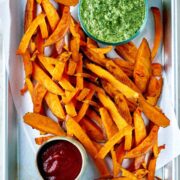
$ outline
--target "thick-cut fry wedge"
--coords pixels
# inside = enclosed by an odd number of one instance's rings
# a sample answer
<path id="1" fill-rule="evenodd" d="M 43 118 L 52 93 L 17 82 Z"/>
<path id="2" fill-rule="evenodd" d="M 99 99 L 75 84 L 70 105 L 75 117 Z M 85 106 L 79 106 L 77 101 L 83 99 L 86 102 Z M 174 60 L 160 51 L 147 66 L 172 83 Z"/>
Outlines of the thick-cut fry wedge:
<path id="1" fill-rule="evenodd" d="M 115 105 L 111 99 L 104 94 L 98 93 L 98 97 L 100 101 L 103 105 L 110 113 L 113 120 L 117 126 L 119 130 L 120 130 L 128 125 L 127 124 L 127 123 L 124 118 L 120 115 Z"/>
<path id="2" fill-rule="evenodd" d="M 159 98 L 161 94 L 163 84 L 163 80 L 162 77 L 160 77 L 156 78 L 155 76 L 151 76 L 147 90 L 146 94 L 147 102 L 152 105 L 154 105 L 152 106 L 156 105 Z"/>
<path id="3" fill-rule="evenodd" d="M 114 123 L 108 112 L 105 108 L 100 108 L 99 110 L 101 117 L 102 122 L 106 132 L 108 139 L 109 139 L 113 136 L 118 132 L 118 128 L 117 127 Z"/>
<path id="4" fill-rule="evenodd" d="M 135 63 L 136 59 L 136 55 L 138 50 L 137 49 L 137 48 L 134 44 L 133 42 L 129 42 L 129 43 L 117 46 L 116 47 L 115 49 L 118 54 L 124 59 L 132 63 Z"/>
<path id="5" fill-rule="evenodd" d="M 57 95 L 54 94 L 50 92 L 47 92 L 46 97 L 45 95 L 45 100 L 48 106 L 54 115 L 57 117 L 61 120 L 65 120 L 65 113 L 63 108 Z"/>
<path id="6" fill-rule="evenodd" d="M 43 20 L 44 22 L 45 15 L 41 13 L 42 14 L 40 14 L 34 19 L 25 33 L 22 38 L 17 51 L 16 53 L 19 54 L 23 54 L 26 52 L 26 48 L 27 49 L 32 36 L 35 32 L 37 28 L 42 22 Z"/>
<path id="7" fill-rule="evenodd" d="M 39 26 L 40 26 L 40 29 L 43 40 L 44 39 L 48 38 L 49 33 L 47 27 L 47 25 L 45 19 L 43 19 Z"/>
<path id="8" fill-rule="evenodd" d="M 30 53 L 27 51 L 22 55 L 24 67 L 26 78 L 30 77 L 32 73 L 33 69 L 32 66 L 32 62 L 30 60 Z"/>
<path id="9" fill-rule="evenodd" d="M 42 106 L 42 102 L 47 91 L 47 90 L 44 86 L 39 83 L 37 83 L 33 91 L 32 97 L 33 105 L 34 105 L 33 109 L 35 113 L 39 113 L 41 110 Z"/>
<path id="10" fill-rule="evenodd" d="M 82 90 L 76 98 L 78 101 L 82 101 L 86 98 L 90 91 L 91 90 L 87 88 L 83 88 Z"/>
<path id="11" fill-rule="evenodd" d="M 158 63 L 154 63 L 150 66 L 152 66 L 152 75 L 155 76 L 161 76 L 162 74 L 163 68 L 162 70 L 162 65 Z"/>
<path id="12" fill-rule="evenodd" d="M 76 62 L 71 59 L 69 61 L 67 74 L 70 75 L 74 75 L 76 70 L 77 64 L 77 62 Z"/>
<path id="13" fill-rule="evenodd" d="M 77 76 L 76 79 L 76 88 L 80 89 L 81 91 L 83 89 L 84 85 L 83 77 L 81 76 Z M 77 65 L 76 73 L 82 73 L 83 71 L 83 63 L 82 58 L 83 58 L 82 54 L 79 54 L 79 61 Z"/>
<path id="14" fill-rule="evenodd" d="M 95 53 L 102 54 L 106 54 L 110 52 L 113 48 L 112 46 L 108 46 L 101 48 L 91 47 L 90 49 Z"/>
<path id="15" fill-rule="evenodd" d="M 66 52 L 65 52 L 61 54 L 59 60 L 56 65 L 52 73 L 53 80 L 58 81 L 60 81 L 63 75 L 66 63 L 69 58 L 71 54 L 72 53 Z"/>
<path id="16" fill-rule="evenodd" d="M 32 98 L 33 93 L 33 89 L 34 89 L 32 81 L 31 82 L 30 78 L 26 78 L 25 81 L 26 84 L 29 92 Z"/>
<path id="17" fill-rule="evenodd" d="M 72 60 L 76 62 L 80 61 L 79 60 L 79 56 L 80 42 L 80 37 L 74 37 L 76 38 L 72 38 L 70 42 L 70 49 L 72 53 Z"/>
<path id="18" fill-rule="evenodd" d="M 65 136 L 65 132 L 61 128 L 58 123 L 57 123 L 48 117 L 40 115 L 41 114 L 31 113 L 26 113 L 23 118 L 24 118 L 24 122 L 29 125 L 33 128 L 34 128 L 41 131 L 55 135 L 64 136 Z"/>
<path id="19" fill-rule="evenodd" d="M 133 89 L 135 91 L 139 93 L 140 92 L 136 85 L 134 83 L 121 69 L 121 68 L 112 61 L 107 61 L 106 63 L 106 67 L 109 72 L 117 79 L 122 83 Z"/>
<path id="20" fill-rule="evenodd" d="M 152 158 L 149 163 L 148 168 L 149 173 L 148 174 L 147 180 L 154 180 L 155 176 L 156 164 L 157 159 L 156 158 Z"/>
<path id="21" fill-rule="evenodd" d="M 44 85 L 45 88 L 49 91 L 55 94 L 60 95 L 64 95 L 64 93 L 62 89 L 55 83 L 51 80 L 49 76 L 40 68 L 37 64 L 33 63 L 33 76 L 35 80 Z"/>
<path id="22" fill-rule="evenodd" d="M 146 128 L 144 123 L 144 119 L 143 121 L 141 114 L 143 112 L 139 109 L 141 108 L 137 108 L 133 115 L 134 122 L 135 132 L 135 140 L 136 146 L 144 140 L 147 134 L 146 132 Z"/>
<path id="23" fill-rule="evenodd" d="M 36 7 L 36 3 L 35 0 L 27 0 L 25 12 L 24 23 L 24 32 L 26 32 L 26 31 L 32 22 L 35 17 L 36 12 L 36 8 L 34 7 Z"/>
<path id="24" fill-rule="evenodd" d="M 121 168 L 122 174 L 122 176 L 124 176 L 128 178 L 130 180 L 138 180 L 136 176 L 134 174 L 127 170 L 123 168 Z"/>
<path id="25" fill-rule="evenodd" d="M 136 57 L 136 61 L 133 74 L 134 80 L 136 85 L 142 93 L 146 90 L 147 84 L 149 80 L 151 73 L 151 53 L 147 40 L 144 38 L 141 43 L 140 48 L 139 46 L 138 52 Z"/>
<path id="26" fill-rule="evenodd" d="M 58 14 L 56 9 L 55 8 L 51 3 L 49 0 L 42 0 L 41 6 L 42 4 L 43 9 L 45 12 L 47 16 L 48 21 L 52 30 L 53 31 L 56 27 L 58 23 L 60 20 L 60 18 Z"/>
<path id="27" fill-rule="evenodd" d="M 163 29 L 161 18 L 161 14 L 159 9 L 156 7 L 152 7 L 151 9 L 154 17 L 155 27 L 155 32 L 154 41 L 154 45 L 152 51 L 152 59 L 153 61 L 157 53 L 162 39 Z"/>
<path id="28" fill-rule="evenodd" d="M 64 5 L 69 6 L 74 6 L 78 4 L 79 0 L 54 0 L 57 2 Z"/>
<path id="29" fill-rule="evenodd" d="M 125 137 L 125 141 L 124 148 L 127 152 L 129 150 L 133 147 L 132 146 L 133 135 L 131 130 Z"/>
<path id="30" fill-rule="evenodd" d="M 154 125 L 151 130 L 149 135 L 137 146 L 133 149 L 128 152 L 127 153 L 124 157 L 125 158 L 134 158 L 139 157 L 147 153 L 153 146 L 155 144 L 158 133 L 159 127 L 155 125 Z"/>
<path id="31" fill-rule="evenodd" d="M 63 38 L 68 30 L 69 28 L 71 15 L 70 17 L 70 8 L 66 6 L 65 6 L 63 10 L 63 14 L 61 19 L 56 27 L 56 28 L 51 35 L 46 41 L 44 45 L 44 46 L 48 46 L 53 44 L 57 42 Z"/>
<path id="32" fill-rule="evenodd" d="M 73 119 L 76 120 L 78 123 L 86 114 L 87 110 L 89 107 L 89 103 L 84 102 L 80 110 L 79 109 L 78 115 Z M 94 90 L 91 90 L 86 99 L 87 100 L 91 100 L 94 94 Z"/>
<path id="33" fill-rule="evenodd" d="M 75 38 L 79 38 L 80 40 L 80 35 L 77 28 L 78 28 L 78 25 L 74 23 L 76 22 L 72 19 L 74 18 L 71 18 L 70 27 L 70 31 L 73 37 Z"/>
<path id="34" fill-rule="evenodd" d="M 80 124 L 81 126 L 85 131 L 90 138 L 96 142 L 104 142 L 105 140 L 104 135 L 100 127 L 97 126 L 96 123 L 95 124 L 92 120 L 88 120 L 90 119 L 84 117 L 81 121 Z"/>
<path id="35" fill-rule="evenodd" d="M 107 141 L 97 154 L 96 157 L 97 158 L 104 159 L 105 157 L 108 153 L 113 147 L 116 143 L 117 143 L 125 136 L 129 134 L 129 132 L 133 130 L 133 128 L 131 126 L 127 125 L 126 127 L 122 129 L 111 138 Z"/>
<path id="36" fill-rule="evenodd" d="M 64 90 L 68 91 L 72 91 L 70 92 L 75 91 L 77 90 L 73 87 L 73 86 L 68 80 L 68 79 L 64 77 L 63 76 L 59 82 L 58 82 Z"/>
<path id="37" fill-rule="evenodd" d="M 66 122 L 66 126 L 68 133 L 69 131 L 71 135 L 72 133 L 83 145 L 93 158 L 96 154 L 97 154 L 97 150 L 93 143 L 77 122 L 71 118 L 69 118 Z M 105 161 L 103 161 L 99 159 L 96 159 L 92 158 L 96 161 L 95 162 L 98 168 L 101 173 L 101 175 L 109 175 L 109 173 L 107 168 L 104 162 Z"/>
<path id="38" fill-rule="evenodd" d="M 49 135 L 51 136 L 47 136 L 39 137 L 35 138 L 35 141 L 37 145 L 41 145 L 50 139 L 56 136 Z"/>
<path id="39" fill-rule="evenodd" d="M 92 64 L 86 64 L 86 67 L 94 73 L 98 75 L 99 77 L 104 79 L 111 83 L 113 86 L 117 88 L 117 90 L 118 90 L 124 95 L 128 98 L 133 98 L 131 99 L 136 98 L 134 99 L 138 98 L 139 94 L 130 88 L 119 81 L 107 71 L 102 68 L 99 66 Z"/>
<path id="40" fill-rule="evenodd" d="M 120 165 L 117 160 L 116 151 L 115 153 L 114 149 L 112 149 L 111 152 L 113 167 L 113 176 L 116 177 L 119 175 L 120 171 Z"/>
<path id="41" fill-rule="evenodd" d="M 142 109 L 142 110 L 145 114 L 150 121 L 151 119 L 151 121 L 159 126 L 163 127 L 167 127 L 170 123 L 169 119 L 161 112 L 154 107 L 150 105 L 150 104 L 146 102 L 144 98 L 141 96 L 139 99 L 140 106 Z"/>
<path id="42" fill-rule="evenodd" d="M 77 116 L 77 113 L 74 105 L 73 102 L 71 102 L 65 105 L 66 112 L 69 116 L 73 117 Z"/>

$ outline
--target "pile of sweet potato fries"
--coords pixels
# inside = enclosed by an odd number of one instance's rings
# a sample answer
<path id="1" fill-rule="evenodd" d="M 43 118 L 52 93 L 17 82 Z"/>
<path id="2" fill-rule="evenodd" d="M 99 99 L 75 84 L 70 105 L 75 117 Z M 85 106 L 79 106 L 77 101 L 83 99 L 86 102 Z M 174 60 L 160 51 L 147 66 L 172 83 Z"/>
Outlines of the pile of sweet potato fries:
<path id="1" fill-rule="evenodd" d="M 40 144 L 55 136 L 72 136 L 81 142 L 94 161 L 100 173 L 100 179 L 112 179 L 116 180 L 125 179 L 143 179 L 154 180 L 155 176 L 156 161 L 160 152 L 165 146 L 158 146 L 158 132 L 160 127 L 167 127 L 170 122 L 157 105 L 158 100 L 161 94 L 163 83 L 161 64 L 153 63 L 161 42 L 162 36 L 162 27 L 160 11 L 156 7 L 151 8 L 154 16 L 155 24 L 154 46 L 152 50 L 149 47 L 147 40 L 144 38 L 138 48 L 131 42 L 115 47 L 115 51 L 119 54 L 121 58 L 111 59 L 106 56 L 114 47 L 108 46 L 101 49 L 96 42 L 85 35 L 81 28 L 80 24 L 73 19 L 70 12 L 70 6 L 75 6 L 79 0 L 55 0 L 56 7 L 48 0 L 27 0 L 25 15 L 24 34 L 17 51 L 17 54 L 22 56 L 25 73 L 25 84 L 21 92 L 23 95 L 27 90 L 30 93 L 34 107 L 32 112 L 25 114 L 24 121 L 33 128 L 40 131 L 41 135 L 35 139 L 36 143 Z M 112 159 L 113 168 L 111 173 L 105 159 L 106 157 Z M 47 116 L 47 108 L 54 114 L 54 119 Z M 128 167 L 123 168 L 122 164 L 125 159 L 128 159 Z M 39 10 L 39 15 L 37 12 L 37 7 Z"/>

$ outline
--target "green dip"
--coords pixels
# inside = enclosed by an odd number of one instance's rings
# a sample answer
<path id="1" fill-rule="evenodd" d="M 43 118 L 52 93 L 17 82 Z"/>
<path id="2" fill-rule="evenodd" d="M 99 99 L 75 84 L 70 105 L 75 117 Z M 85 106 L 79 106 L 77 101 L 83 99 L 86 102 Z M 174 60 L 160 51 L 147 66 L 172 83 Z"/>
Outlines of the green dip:
<path id="1" fill-rule="evenodd" d="M 82 25 L 85 30 L 92 36 L 96 39 L 103 42 L 110 43 L 118 43 L 129 39 L 130 38 L 138 32 L 142 25 L 144 21 L 145 17 L 145 13 L 146 9 L 145 4 L 145 0 L 81 0 L 81 3 L 79 11 Z"/>

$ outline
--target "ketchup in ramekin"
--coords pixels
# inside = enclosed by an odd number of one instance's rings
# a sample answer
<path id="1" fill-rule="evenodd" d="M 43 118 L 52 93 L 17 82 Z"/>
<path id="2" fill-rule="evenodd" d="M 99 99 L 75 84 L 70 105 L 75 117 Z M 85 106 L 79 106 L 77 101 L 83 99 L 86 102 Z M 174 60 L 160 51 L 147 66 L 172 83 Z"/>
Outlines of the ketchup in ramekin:
<path id="1" fill-rule="evenodd" d="M 40 150 L 38 153 L 37 159 L 37 163 L 39 171 L 42 177 L 46 180 L 74 180 L 77 178 L 81 171 L 82 165 L 82 158 L 81 154 L 79 150 L 75 145 L 68 141 L 64 140 L 55 140 L 45 144 Z"/>

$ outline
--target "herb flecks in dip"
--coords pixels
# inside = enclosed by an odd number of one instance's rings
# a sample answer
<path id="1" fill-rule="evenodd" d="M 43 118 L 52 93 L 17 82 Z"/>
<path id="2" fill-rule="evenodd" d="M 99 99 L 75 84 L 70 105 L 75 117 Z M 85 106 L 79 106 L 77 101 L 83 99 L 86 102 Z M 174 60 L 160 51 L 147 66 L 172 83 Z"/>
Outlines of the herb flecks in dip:
<path id="1" fill-rule="evenodd" d="M 84 27 L 88 33 L 98 40 L 109 43 L 116 43 L 124 41 L 130 38 L 139 30 L 142 25 L 145 18 L 145 1 L 143 0 L 82 0 L 80 7 L 80 16 Z"/>

